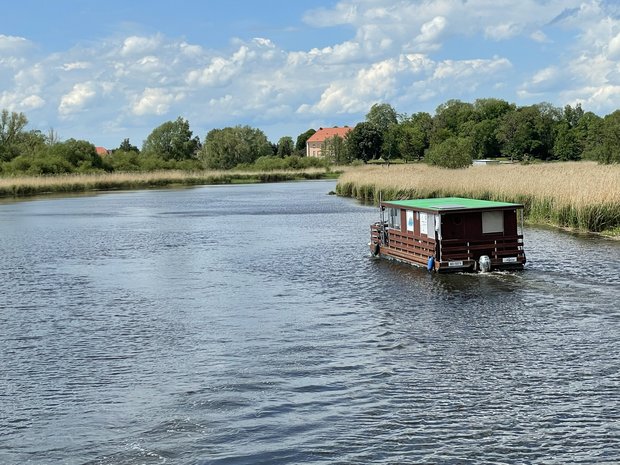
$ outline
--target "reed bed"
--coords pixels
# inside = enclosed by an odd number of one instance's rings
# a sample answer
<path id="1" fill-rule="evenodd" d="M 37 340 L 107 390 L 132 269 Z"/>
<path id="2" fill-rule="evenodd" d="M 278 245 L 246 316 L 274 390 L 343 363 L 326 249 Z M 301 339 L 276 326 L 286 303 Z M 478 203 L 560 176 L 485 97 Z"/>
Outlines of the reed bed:
<path id="1" fill-rule="evenodd" d="M 382 166 L 365 166 L 347 170 L 340 178 L 336 190 L 339 195 L 353 197 L 364 201 L 377 203 L 380 192 L 383 199 L 427 198 L 453 196 L 519 203 L 523 204 L 526 217 L 530 223 L 546 224 L 585 231 L 620 233 L 620 165 L 601 165 L 591 162 L 567 162 L 559 163 L 524 165 L 511 164 L 475 166 L 459 170 L 448 170 L 421 164 Z"/>
<path id="2" fill-rule="evenodd" d="M 162 171 L 138 173 L 128 173 L 78 174 L 47 176 L 17 177 L 0 178 L 0 196 L 11 196 L 16 197 L 52 193 L 84 192 L 88 191 L 151 188 L 178 185 L 191 185 L 224 184 L 248 182 L 276 182 L 303 179 L 319 179 L 324 177 L 328 174 L 325 169 L 312 168 L 302 170 L 290 171 L 286 170 L 258 172 L 252 171 L 200 171 L 196 172 L 178 171 Z"/>

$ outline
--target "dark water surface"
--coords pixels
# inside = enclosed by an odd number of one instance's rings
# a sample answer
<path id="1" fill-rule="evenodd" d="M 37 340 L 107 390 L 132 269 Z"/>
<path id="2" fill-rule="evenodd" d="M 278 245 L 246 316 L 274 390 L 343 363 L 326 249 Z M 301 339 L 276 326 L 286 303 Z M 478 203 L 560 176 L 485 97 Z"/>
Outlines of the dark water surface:
<path id="1" fill-rule="evenodd" d="M 369 224 L 377 219 L 376 209 L 325 194 L 335 187 L 332 181 L 101 194 L 97 196 L 38 200 L 0 205 L 0 464 L 270 464 L 349 463 L 522 464 L 620 464 L 620 242 L 541 229 L 525 229 L 528 263 L 525 272 L 481 275 L 432 275 L 423 270 L 368 258 Z"/>

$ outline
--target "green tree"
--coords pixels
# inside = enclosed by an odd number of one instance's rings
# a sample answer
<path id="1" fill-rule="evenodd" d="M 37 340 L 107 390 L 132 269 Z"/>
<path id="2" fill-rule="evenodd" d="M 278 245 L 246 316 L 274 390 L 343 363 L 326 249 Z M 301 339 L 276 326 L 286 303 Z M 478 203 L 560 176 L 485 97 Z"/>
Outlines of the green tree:
<path id="1" fill-rule="evenodd" d="M 583 147 L 579 139 L 577 129 L 570 127 L 569 122 L 563 121 L 558 125 L 553 148 L 553 154 L 555 159 L 564 161 L 577 160 L 581 158 Z"/>
<path id="2" fill-rule="evenodd" d="M 426 151 L 425 160 L 428 164 L 448 168 L 455 169 L 467 167 L 472 164 L 472 157 L 473 149 L 471 139 L 463 137 L 451 137 L 431 147 Z"/>
<path id="3" fill-rule="evenodd" d="M 113 152 L 117 151 L 124 152 L 134 152 L 139 153 L 140 151 L 138 147 L 131 144 L 129 138 L 125 138 L 117 149 L 113 150 Z"/>
<path id="4" fill-rule="evenodd" d="M 474 110 L 474 106 L 470 103 L 463 102 L 457 99 L 451 99 L 437 107 L 435 115 L 433 118 L 433 127 L 430 136 L 430 144 L 431 146 L 451 137 L 462 135 L 461 131 L 464 124 L 468 121 L 472 120 L 477 121 L 477 116 Z"/>
<path id="5" fill-rule="evenodd" d="M 169 121 L 164 123 L 152 131 L 143 144 L 142 153 L 146 156 L 151 156 L 160 157 L 165 160 L 182 160 L 189 159 L 195 156 L 200 146 L 200 141 L 198 137 L 192 137 L 192 132 L 190 129 L 189 122 L 181 117 L 174 121 Z"/>
<path id="6" fill-rule="evenodd" d="M 551 158 L 554 142 L 555 127 L 559 119 L 559 110 L 547 104 L 539 104 L 526 107 L 522 107 L 513 112 L 507 113 L 503 116 L 497 130 L 497 138 L 501 144 L 501 150 L 504 155 L 508 156 L 513 160 L 523 160 L 531 157 L 545 160 Z"/>
<path id="7" fill-rule="evenodd" d="M 425 150 L 429 147 L 430 136 L 433 125 L 433 121 L 431 115 L 425 112 L 418 112 L 403 120 L 399 125 L 400 127 L 399 137 L 397 141 L 399 154 L 404 159 L 410 161 L 415 159 L 420 160 L 424 155 Z"/>
<path id="8" fill-rule="evenodd" d="M 357 124 L 346 136 L 346 141 L 348 156 L 351 160 L 359 159 L 366 162 L 372 159 L 377 159 L 380 157 L 383 140 L 381 132 L 373 125 L 367 122 L 363 122 Z"/>
<path id="9" fill-rule="evenodd" d="M 349 154 L 346 149 L 346 145 L 344 139 L 338 135 L 334 135 L 333 137 L 328 138 L 322 143 L 321 150 L 322 156 L 334 163 L 339 164 L 345 164 L 350 163 Z"/>
<path id="10" fill-rule="evenodd" d="M 391 126 L 398 124 L 398 116 L 394 108 L 390 105 L 386 103 L 377 103 L 372 106 L 366 116 L 366 122 L 375 127 L 384 137 Z"/>
<path id="11" fill-rule="evenodd" d="M 575 129 L 576 129 L 583 148 L 583 158 L 594 160 L 598 160 L 602 157 L 603 143 L 603 118 L 600 117 L 591 112 L 586 112 L 580 119 Z"/>
<path id="12" fill-rule="evenodd" d="M 59 159 L 64 160 L 79 171 L 84 172 L 102 169 L 103 165 L 101 157 L 97 154 L 95 146 L 89 141 L 70 139 L 66 141 L 58 143 L 48 148 L 46 156 Z"/>
<path id="13" fill-rule="evenodd" d="M 20 154 L 18 144 L 23 133 L 23 130 L 28 123 L 26 116 L 22 113 L 10 112 L 4 108 L 0 114 L 0 161 L 8 161 L 14 158 Z"/>
<path id="14" fill-rule="evenodd" d="M 299 156 L 306 156 L 306 146 L 307 140 L 317 132 L 312 128 L 302 133 L 297 137 L 295 147 L 296 151 Z"/>
<path id="15" fill-rule="evenodd" d="M 616 110 L 616 111 L 604 117 L 602 127 L 602 142 L 603 142 L 601 151 L 599 152 L 598 161 L 603 164 L 620 163 L 620 110 Z"/>
<path id="16" fill-rule="evenodd" d="M 585 114 L 582 108 L 581 109 L 581 104 L 578 103 L 574 108 L 569 105 L 565 105 L 563 113 L 563 118 L 569 126 L 571 128 L 577 127 L 581 119 Z"/>
<path id="17" fill-rule="evenodd" d="M 280 138 L 277 145 L 277 156 L 281 158 L 292 155 L 294 150 L 294 146 L 293 139 L 289 136 L 285 136 Z"/>
<path id="18" fill-rule="evenodd" d="M 265 135 L 261 130 L 252 128 L 248 126 L 236 126 L 222 129 L 215 129 L 210 131 L 207 135 L 199 156 L 207 168 L 214 169 L 230 169 L 240 164 L 253 163 L 260 157 L 273 155 L 271 145 Z"/>

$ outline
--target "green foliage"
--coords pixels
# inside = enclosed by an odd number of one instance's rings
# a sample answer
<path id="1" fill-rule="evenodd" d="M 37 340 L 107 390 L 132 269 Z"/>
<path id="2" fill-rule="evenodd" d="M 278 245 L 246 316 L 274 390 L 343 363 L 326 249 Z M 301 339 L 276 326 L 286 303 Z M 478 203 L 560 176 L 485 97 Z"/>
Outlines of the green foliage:
<path id="1" fill-rule="evenodd" d="M 198 137 L 192 137 L 192 132 L 190 129 L 189 122 L 181 117 L 174 121 L 169 121 L 164 123 L 152 131 L 143 144 L 142 152 L 147 156 L 158 156 L 166 160 L 185 160 L 194 157 L 200 146 L 200 141 Z"/>
<path id="2" fill-rule="evenodd" d="M 457 137 L 452 137 L 442 142 L 431 147 L 426 153 L 425 160 L 428 164 L 446 168 L 456 169 L 470 166 L 472 163 L 472 155 L 473 151 L 472 142 L 469 138 Z"/>
<path id="3" fill-rule="evenodd" d="M 321 147 L 321 152 L 323 158 L 337 164 L 346 164 L 350 162 L 349 154 L 344 139 L 337 135 L 325 140 Z M 313 158 L 312 156 L 307 158 Z"/>
<path id="4" fill-rule="evenodd" d="M 210 131 L 206 136 L 204 145 L 198 156 L 207 168 L 214 169 L 230 169 L 240 164 L 248 164 L 252 163 L 260 157 L 272 155 L 272 150 L 271 145 L 262 131 L 248 126 L 237 126 L 221 129 L 215 129 Z"/>
<path id="5" fill-rule="evenodd" d="M 583 148 L 581 142 L 580 144 L 579 135 L 577 129 L 569 126 L 569 123 L 564 121 L 557 126 L 557 135 L 556 133 L 553 149 L 554 158 L 563 161 L 578 160 L 581 156 Z"/>
<path id="6" fill-rule="evenodd" d="M 604 118 L 602 126 L 602 148 L 598 155 L 598 161 L 603 164 L 620 163 L 620 110 L 617 110 Z"/>
<path id="7" fill-rule="evenodd" d="M 366 122 L 373 126 L 375 128 L 383 135 L 388 131 L 390 127 L 398 123 L 398 116 L 394 108 L 390 105 L 386 103 L 379 104 L 374 104 L 366 116 Z"/>
<path id="8" fill-rule="evenodd" d="M 295 148 L 298 152 L 305 154 L 306 148 L 306 143 L 309 138 L 317 132 L 313 129 L 309 129 L 303 133 L 298 136 L 296 141 Z"/>
<path id="9" fill-rule="evenodd" d="M 10 112 L 5 109 L 0 114 L 0 161 L 9 161 L 21 154 L 18 145 L 24 129 L 28 122 L 26 116 L 22 113 Z"/>
<path id="10" fill-rule="evenodd" d="M 85 172 L 97 170 L 103 168 L 103 163 L 101 158 L 97 153 L 94 145 L 89 142 L 81 140 L 70 139 L 64 142 L 55 144 L 47 149 L 48 156 L 65 160 L 80 172 Z"/>
<path id="11" fill-rule="evenodd" d="M 357 123 L 354 129 L 349 132 L 346 137 L 346 142 L 349 160 L 359 159 L 365 162 L 372 159 L 380 158 L 383 141 L 383 137 L 380 131 L 373 125 L 367 122 Z"/>
<path id="12" fill-rule="evenodd" d="M 277 156 L 281 158 L 293 155 L 294 147 L 293 139 L 289 136 L 284 136 L 278 141 L 277 148 Z"/>
<path id="13" fill-rule="evenodd" d="M 282 158 L 275 156 L 261 156 L 253 163 L 248 163 L 237 165 L 236 170 L 263 171 L 290 170 L 297 170 L 311 168 L 325 168 L 329 166 L 329 163 L 325 159 L 314 157 L 301 157 L 294 155 Z"/>
<path id="14" fill-rule="evenodd" d="M 397 147 L 397 152 L 405 161 L 419 160 L 423 157 L 425 150 L 429 147 L 431 130 L 433 126 L 433 121 L 430 114 L 423 112 L 419 112 L 403 120 L 398 126 L 396 143 Z"/>
<path id="15" fill-rule="evenodd" d="M 131 144 L 129 138 L 125 138 L 120 145 L 118 149 L 113 150 L 113 152 L 119 151 L 122 152 L 132 152 L 139 153 L 140 151 L 138 147 Z"/>

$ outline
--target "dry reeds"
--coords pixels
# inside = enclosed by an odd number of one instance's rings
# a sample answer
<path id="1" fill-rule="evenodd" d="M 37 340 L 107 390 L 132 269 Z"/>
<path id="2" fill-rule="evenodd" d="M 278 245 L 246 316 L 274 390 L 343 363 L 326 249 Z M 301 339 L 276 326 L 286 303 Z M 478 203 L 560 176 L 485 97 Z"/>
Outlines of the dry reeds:
<path id="1" fill-rule="evenodd" d="M 79 192 L 102 190 L 150 188 L 177 185 L 227 184 L 238 182 L 275 182 L 302 179 L 318 179 L 324 177 L 326 173 L 325 169 L 310 168 L 302 170 L 290 171 L 286 170 L 258 172 L 246 171 L 200 171 L 196 172 L 178 171 L 166 171 L 126 173 L 80 174 L 46 176 L 18 177 L 0 178 L 0 196 L 22 196 L 52 193 Z"/>
<path id="2" fill-rule="evenodd" d="M 380 192 L 385 199 L 421 198 L 455 196 L 512 202 L 524 204 L 526 216 L 530 222 L 552 224 L 558 226 L 598 232 L 620 228 L 620 165 L 601 165 L 591 162 L 568 162 L 528 165 L 498 165 L 474 166 L 459 170 L 448 170 L 421 164 L 381 166 L 366 166 L 348 170 L 341 176 L 337 188 L 338 194 L 376 203 Z"/>

